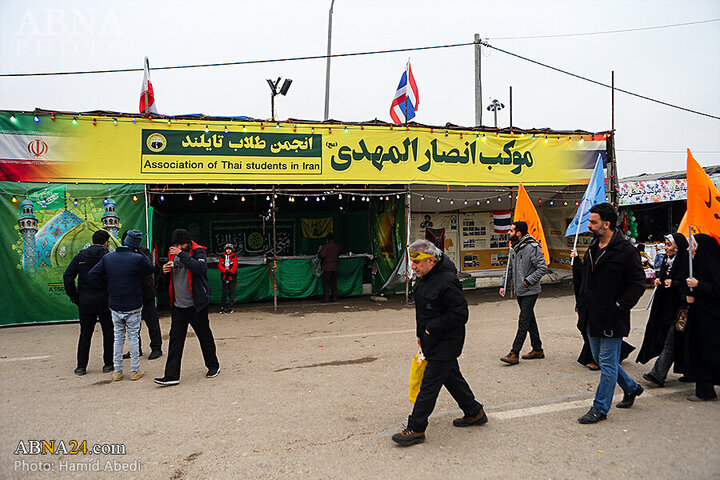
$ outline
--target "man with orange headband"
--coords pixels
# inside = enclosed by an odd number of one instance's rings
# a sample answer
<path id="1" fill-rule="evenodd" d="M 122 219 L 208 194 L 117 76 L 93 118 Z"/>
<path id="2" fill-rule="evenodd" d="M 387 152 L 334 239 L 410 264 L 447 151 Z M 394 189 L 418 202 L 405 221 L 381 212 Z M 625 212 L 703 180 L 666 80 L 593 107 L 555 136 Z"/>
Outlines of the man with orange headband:
<path id="1" fill-rule="evenodd" d="M 413 270 L 419 278 L 415 283 L 413 293 L 415 301 L 417 342 L 428 362 L 425 369 L 420 390 L 406 428 L 392 436 L 392 440 L 404 447 L 424 441 L 429 417 L 434 408 L 440 389 L 444 385 L 465 415 L 452 421 L 455 427 L 465 427 L 487 423 L 488 419 L 481 404 L 476 401 L 473 393 L 460 371 L 457 359 L 461 354 L 465 336 L 465 325 L 468 319 L 468 306 L 458 279 L 456 265 L 428 240 L 417 240 L 408 247 Z"/>

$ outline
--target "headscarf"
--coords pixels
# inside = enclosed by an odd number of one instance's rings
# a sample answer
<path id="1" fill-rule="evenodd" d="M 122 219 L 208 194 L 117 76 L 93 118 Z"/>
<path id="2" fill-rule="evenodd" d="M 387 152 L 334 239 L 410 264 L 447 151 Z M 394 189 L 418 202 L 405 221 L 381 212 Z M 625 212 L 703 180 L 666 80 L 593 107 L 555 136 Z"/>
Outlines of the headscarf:
<path id="1" fill-rule="evenodd" d="M 720 285 L 720 244 L 710 235 L 700 233 L 693 236 L 698 245 L 695 256 L 693 260 L 693 276 L 698 280 Z"/>
<path id="2" fill-rule="evenodd" d="M 684 261 L 687 265 L 688 261 L 688 242 L 684 235 L 679 233 L 673 233 L 665 236 L 666 239 L 672 243 L 675 247 L 676 252 L 673 257 L 666 257 L 669 268 L 677 261 Z"/>

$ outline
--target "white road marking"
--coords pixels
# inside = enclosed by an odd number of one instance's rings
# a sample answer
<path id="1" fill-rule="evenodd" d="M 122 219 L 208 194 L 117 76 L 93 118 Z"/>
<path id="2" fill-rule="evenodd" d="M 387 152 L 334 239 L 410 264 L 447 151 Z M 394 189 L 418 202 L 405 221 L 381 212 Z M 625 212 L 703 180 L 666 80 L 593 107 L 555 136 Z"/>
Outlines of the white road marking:
<path id="1" fill-rule="evenodd" d="M 314 340 L 321 339 L 338 338 L 361 337 L 378 335 L 393 334 L 404 333 L 415 332 L 415 329 L 406 329 L 408 330 L 390 331 L 374 332 L 370 332 L 351 334 L 334 335 L 326 336 L 322 336 L 310 337 L 304 339 L 306 340 Z"/>
<path id="2" fill-rule="evenodd" d="M 485 406 L 488 416 L 490 420 L 507 420 L 542 414 L 574 409 L 591 406 L 593 401 L 593 393 L 588 392 L 588 398 L 566 402 L 565 401 L 535 406 L 493 412 L 497 407 Z M 683 392 L 688 393 L 692 391 L 692 385 L 684 386 L 645 389 L 638 402 L 648 397 L 656 397 Z M 430 418 L 442 417 L 450 415 L 462 415 L 462 411 L 458 409 L 453 410 L 433 413 Z M 398 431 L 402 428 L 402 424 L 398 424 L 390 427 L 377 435 L 381 436 L 390 436 Z M 535 401 L 531 403 L 542 403 L 547 402 L 547 399 Z"/>
<path id="3" fill-rule="evenodd" d="M 52 356 L 46 355 L 44 356 L 20 357 L 16 358 L 6 358 L 0 359 L 0 363 L 5 362 L 22 361 L 33 360 L 37 360 L 49 358 Z"/>

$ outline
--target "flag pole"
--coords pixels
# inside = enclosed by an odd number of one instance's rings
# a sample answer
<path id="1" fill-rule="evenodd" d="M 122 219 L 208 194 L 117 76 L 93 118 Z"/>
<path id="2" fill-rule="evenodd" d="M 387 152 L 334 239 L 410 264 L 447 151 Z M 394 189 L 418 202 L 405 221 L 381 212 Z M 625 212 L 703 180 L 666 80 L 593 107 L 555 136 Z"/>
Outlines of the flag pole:
<path id="1" fill-rule="evenodd" d="M 689 277 L 693 279 L 693 265 L 692 236 L 692 227 L 690 224 L 688 227 L 689 253 Z M 691 286 L 689 289 L 691 293 L 693 292 L 693 288 Z"/>
<path id="2" fill-rule="evenodd" d="M 576 250 L 577 243 L 578 241 L 580 224 L 582 220 L 582 217 L 584 213 L 584 207 L 586 199 L 587 198 L 583 198 L 581 205 L 579 214 L 578 218 L 578 222 L 573 246 L 573 250 Z M 574 258 L 576 257 L 571 257 L 571 267 L 574 263 Z"/>
<path id="3" fill-rule="evenodd" d="M 649 310 L 650 307 L 653 301 L 655 295 L 658 288 L 659 287 L 655 286 L 645 310 Z"/>
<path id="4" fill-rule="evenodd" d="M 149 109 L 148 100 L 149 100 L 148 93 L 149 87 L 145 85 L 143 85 L 145 101 L 145 106 L 143 114 L 146 114 Z M 145 58 L 145 66 L 147 73 L 147 74 L 149 78 L 149 61 L 147 55 Z"/>

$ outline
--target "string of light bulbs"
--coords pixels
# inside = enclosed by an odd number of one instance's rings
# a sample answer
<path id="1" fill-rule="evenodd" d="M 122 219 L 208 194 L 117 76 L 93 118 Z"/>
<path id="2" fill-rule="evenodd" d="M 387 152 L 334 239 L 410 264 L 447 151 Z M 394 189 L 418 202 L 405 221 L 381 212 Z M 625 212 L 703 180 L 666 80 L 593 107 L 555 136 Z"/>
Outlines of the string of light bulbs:
<path id="1" fill-rule="evenodd" d="M 180 117 L 164 116 L 85 116 L 78 114 L 72 117 L 71 124 L 77 126 L 81 122 L 91 122 L 95 127 L 100 123 L 112 123 L 115 127 L 122 123 L 136 124 L 138 119 L 159 122 L 166 122 L 169 127 L 184 124 L 188 127 L 204 127 L 205 133 L 220 132 L 219 123 L 223 123 L 222 133 L 226 133 L 248 132 L 248 127 L 255 128 L 259 127 L 261 131 L 272 128 L 276 130 L 308 131 L 312 133 L 326 133 L 330 135 L 339 131 L 346 134 L 352 131 L 369 131 L 420 130 L 429 130 L 429 134 L 441 134 L 445 136 L 456 135 L 461 139 L 474 136 L 476 141 L 485 140 L 491 136 L 498 138 L 511 136 L 523 138 L 530 135 L 532 140 L 541 139 L 546 143 L 553 141 L 557 144 L 563 141 L 572 142 L 576 139 L 581 143 L 587 140 L 594 141 L 606 140 L 610 132 L 558 131 L 548 129 L 490 128 L 455 128 L 418 125 L 401 125 L 385 124 L 381 125 L 347 124 L 340 123 L 327 125 L 287 122 L 252 120 L 238 120 L 214 117 L 201 119 L 189 119 Z M 34 113 L 13 113 L 10 117 L 11 122 L 17 122 L 21 115 L 33 116 L 33 121 L 38 125 L 45 117 L 55 122 L 57 118 L 55 113 L 44 114 Z M 210 122 L 218 123 L 217 127 L 213 124 L 212 128 Z"/>

